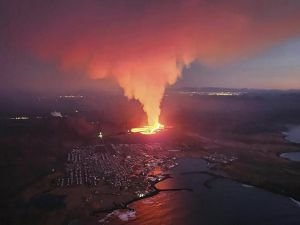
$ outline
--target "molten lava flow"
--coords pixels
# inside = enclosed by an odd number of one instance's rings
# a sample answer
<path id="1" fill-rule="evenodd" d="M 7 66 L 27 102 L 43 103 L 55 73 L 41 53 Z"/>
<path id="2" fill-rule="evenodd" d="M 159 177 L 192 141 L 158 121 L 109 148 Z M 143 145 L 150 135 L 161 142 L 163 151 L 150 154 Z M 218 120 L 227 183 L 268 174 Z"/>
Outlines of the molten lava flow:
<path id="1" fill-rule="evenodd" d="M 133 133 L 140 133 L 145 135 L 149 135 L 157 133 L 162 130 L 164 129 L 164 125 L 163 125 L 159 123 L 158 123 L 154 125 L 148 125 L 143 127 L 137 128 L 132 128 L 131 131 Z"/>

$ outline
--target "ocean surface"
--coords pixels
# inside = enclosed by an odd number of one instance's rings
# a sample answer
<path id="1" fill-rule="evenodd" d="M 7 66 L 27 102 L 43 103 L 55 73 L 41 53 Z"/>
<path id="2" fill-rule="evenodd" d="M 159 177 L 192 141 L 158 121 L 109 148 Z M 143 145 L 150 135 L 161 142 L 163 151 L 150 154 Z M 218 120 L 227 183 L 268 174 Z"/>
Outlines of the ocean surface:
<path id="1" fill-rule="evenodd" d="M 286 139 L 287 140 L 294 143 L 300 143 L 300 127 L 299 125 L 297 126 L 291 126 L 287 132 L 284 132 L 285 137 Z"/>
<path id="2" fill-rule="evenodd" d="M 221 178 L 212 176 L 202 172 L 208 170 L 207 164 L 204 160 L 192 158 L 183 158 L 178 161 L 179 165 L 170 172 L 174 178 L 165 180 L 157 184 L 157 188 L 165 189 L 189 188 L 193 191 L 181 190 L 183 191 L 163 191 L 152 197 L 140 200 L 130 205 L 135 211 L 123 210 L 117 210 L 98 222 L 105 224 L 122 225 L 300 225 L 300 203 L 287 197 L 275 194 L 252 186 Z"/>
<path id="3" fill-rule="evenodd" d="M 288 153 L 284 153 L 280 154 L 280 157 L 293 161 L 298 162 L 300 162 L 300 152 L 286 152 Z"/>
<path id="4" fill-rule="evenodd" d="M 286 140 L 287 140 L 294 143 L 300 143 L 300 126 L 291 126 L 288 131 L 284 133 Z M 300 162 L 300 152 L 288 152 L 280 154 L 280 157 L 288 159 L 292 161 Z"/>

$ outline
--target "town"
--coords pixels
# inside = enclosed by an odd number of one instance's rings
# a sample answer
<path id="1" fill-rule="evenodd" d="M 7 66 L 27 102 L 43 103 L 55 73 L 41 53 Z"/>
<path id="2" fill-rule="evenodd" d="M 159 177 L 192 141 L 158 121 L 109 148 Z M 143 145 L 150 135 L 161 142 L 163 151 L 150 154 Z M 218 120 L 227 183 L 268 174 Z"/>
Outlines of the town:
<path id="1" fill-rule="evenodd" d="M 174 153 L 168 150 L 159 143 L 152 143 L 150 144 L 103 144 L 80 147 L 74 147 L 67 155 L 64 174 L 62 177 L 57 178 L 56 183 L 58 187 L 69 187 L 78 185 L 97 186 L 104 183 L 120 190 L 126 190 L 132 187 L 136 190 L 138 186 L 137 196 L 141 197 L 143 196 L 142 191 L 150 192 L 151 184 L 164 178 L 163 172 L 168 170 L 176 165 Z"/>

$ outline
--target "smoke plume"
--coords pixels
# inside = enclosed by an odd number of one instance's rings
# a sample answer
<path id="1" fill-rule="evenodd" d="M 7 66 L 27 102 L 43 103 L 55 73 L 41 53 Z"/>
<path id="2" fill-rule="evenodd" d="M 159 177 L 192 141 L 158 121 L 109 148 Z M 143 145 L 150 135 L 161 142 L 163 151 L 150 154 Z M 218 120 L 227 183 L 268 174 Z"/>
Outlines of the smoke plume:
<path id="1" fill-rule="evenodd" d="M 159 123 L 160 105 L 166 87 L 175 83 L 184 68 L 192 62 L 197 60 L 210 65 L 227 62 L 231 60 L 250 55 L 300 33 L 300 27 L 299 0 L 265 0 L 257 1 L 235 0 L 151 0 L 115 0 L 55 1 L 44 1 L 10 1 L 8 12 L 12 18 L 10 22 L 12 32 L 17 45 L 32 52 L 43 60 L 56 62 L 62 69 L 80 71 L 95 79 L 112 76 L 123 89 L 126 96 L 130 99 L 136 99 L 141 103 L 148 118 L 148 124 L 153 125 Z"/>

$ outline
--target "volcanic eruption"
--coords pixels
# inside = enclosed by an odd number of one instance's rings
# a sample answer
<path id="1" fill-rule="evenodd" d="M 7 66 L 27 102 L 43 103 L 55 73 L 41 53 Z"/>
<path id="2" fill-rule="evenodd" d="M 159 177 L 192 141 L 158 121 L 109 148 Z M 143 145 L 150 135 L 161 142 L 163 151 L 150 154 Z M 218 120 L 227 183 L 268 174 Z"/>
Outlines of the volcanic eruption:
<path id="1" fill-rule="evenodd" d="M 28 8 L 26 3 L 19 1 L 8 10 L 13 17 L 8 23 L 16 46 L 31 51 L 41 59 L 57 63 L 62 70 L 76 71 L 95 79 L 100 79 L 108 76 L 113 77 L 122 88 L 129 99 L 135 99 L 140 102 L 147 117 L 147 126 L 130 130 L 146 134 L 152 134 L 164 128 L 159 122 L 160 106 L 166 87 L 175 83 L 185 67 L 189 66 L 191 62 L 197 61 L 208 66 L 216 66 L 226 63 L 232 59 L 237 59 L 254 54 L 284 39 L 300 33 L 300 15 L 296 7 L 288 7 L 289 4 L 282 4 L 283 0 L 272 0 L 272 6 L 276 4 L 281 7 L 269 7 L 266 0 L 259 1 L 260 7 L 257 11 L 257 1 L 231 0 L 220 0 L 214 1 L 202 0 L 146 1 L 134 0 L 126 1 L 120 0 L 84 1 L 74 0 L 71 5 L 68 1 L 61 0 L 39 5 L 39 1 L 35 1 L 36 8 Z M 293 4 L 299 4 L 299 1 L 292 0 Z"/>

